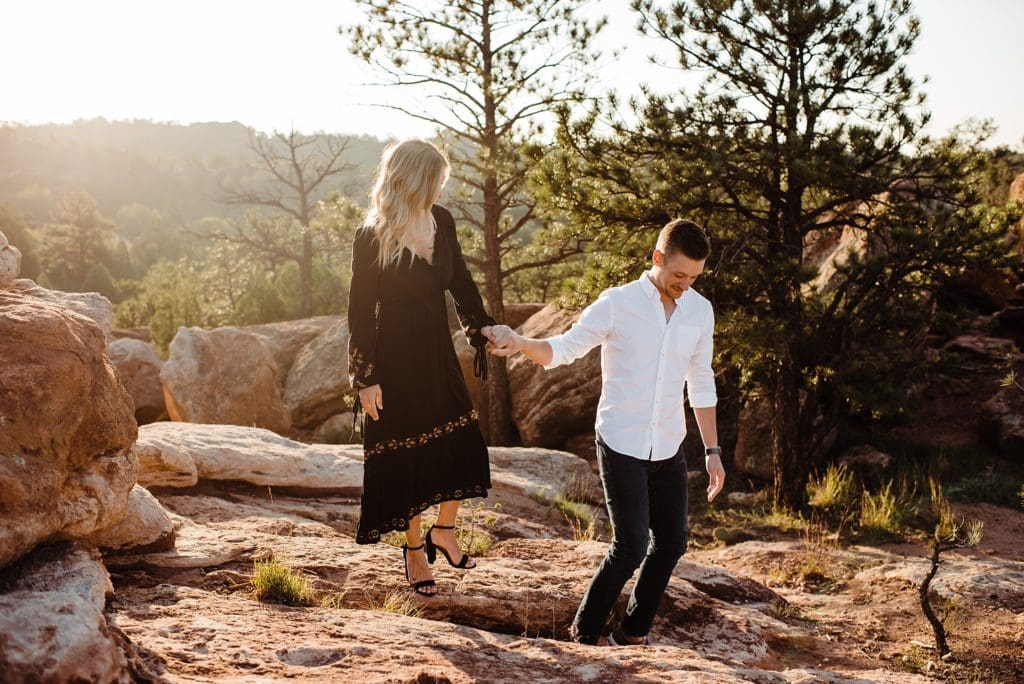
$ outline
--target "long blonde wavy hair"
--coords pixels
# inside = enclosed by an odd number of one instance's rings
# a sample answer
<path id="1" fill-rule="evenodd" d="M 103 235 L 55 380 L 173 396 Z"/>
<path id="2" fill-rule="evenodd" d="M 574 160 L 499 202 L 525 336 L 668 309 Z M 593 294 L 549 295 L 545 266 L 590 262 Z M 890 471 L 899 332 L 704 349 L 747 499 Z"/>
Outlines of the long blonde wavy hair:
<path id="1" fill-rule="evenodd" d="M 436 227 L 431 209 L 448 177 L 450 165 L 445 155 L 433 144 L 419 139 L 408 139 L 388 146 L 383 154 L 370 195 L 370 206 L 364 223 L 375 230 L 379 245 L 379 260 L 381 267 L 396 263 L 400 257 L 410 231 Z"/>

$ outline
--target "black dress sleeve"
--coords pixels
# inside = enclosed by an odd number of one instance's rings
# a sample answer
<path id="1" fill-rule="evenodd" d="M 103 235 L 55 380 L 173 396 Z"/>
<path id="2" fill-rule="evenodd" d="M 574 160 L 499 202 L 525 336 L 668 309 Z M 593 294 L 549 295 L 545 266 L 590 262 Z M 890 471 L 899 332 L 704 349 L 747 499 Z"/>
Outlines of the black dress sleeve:
<path id="1" fill-rule="evenodd" d="M 486 364 L 487 356 L 485 348 L 488 340 L 480 332 L 482 328 L 498 324 L 486 311 L 480 293 L 467 267 L 456 233 L 454 221 L 450 213 L 445 210 L 441 213 L 444 218 L 452 256 L 452 278 L 448 288 L 456 304 L 456 311 L 463 329 L 470 343 L 476 350 L 475 371 L 478 376 L 486 378 Z"/>
<path id="2" fill-rule="evenodd" d="M 356 390 L 379 384 L 374 364 L 377 335 L 377 306 L 379 298 L 379 281 L 380 269 L 377 258 L 378 249 L 373 229 L 361 227 L 354 238 L 351 269 L 352 273 L 348 304 L 349 344 L 348 355 L 350 384 Z"/>

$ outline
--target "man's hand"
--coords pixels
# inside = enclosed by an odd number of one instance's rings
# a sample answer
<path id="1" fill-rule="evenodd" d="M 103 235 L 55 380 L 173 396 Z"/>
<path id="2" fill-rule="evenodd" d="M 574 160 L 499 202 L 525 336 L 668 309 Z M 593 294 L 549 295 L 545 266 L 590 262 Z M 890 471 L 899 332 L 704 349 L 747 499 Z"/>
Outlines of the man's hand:
<path id="1" fill-rule="evenodd" d="M 521 339 L 511 328 L 504 325 L 490 327 L 491 334 L 490 338 L 492 346 L 491 353 L 498 356 L 511 356 L 519 351 L 518 339 Z"/>
<path id="2" fill-rule="evenodd" d="M 359 390 L 358 395 L 361 404 L 365 412 L 375 421 L 379 420 L 379 415 L 378 411 L 383 409 L 382 400 L 382 390 L 380 385 L 376 384 Z"/>
<path id="3" fill-rule="evenodd" d="M 709 484 L 707 488 L 708 503 L 712 501 L 721 492 L 724 486 L 725 476 L 725 472 L 719 454 L 712 454 L 705 457 L 706 463 L 706 467 L 709 477 Z"/>

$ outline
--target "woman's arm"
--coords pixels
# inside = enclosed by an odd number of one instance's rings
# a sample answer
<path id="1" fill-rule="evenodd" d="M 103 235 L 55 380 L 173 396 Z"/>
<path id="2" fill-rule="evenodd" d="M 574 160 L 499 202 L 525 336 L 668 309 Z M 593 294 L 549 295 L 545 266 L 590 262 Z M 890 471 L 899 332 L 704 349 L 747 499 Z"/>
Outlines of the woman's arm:
<path id="1" fill-rule="evenodd" d="M 349 293 L 348 311 L 349 337 L 348 362 L 350 385 L 358 391 L 361 404 L 371 418 L 378 420 L 378 410 L 382 409 L 382 395 L 375 366 L 376 337 L 377 331 L 376 309 L 379 297 L 379 278 L 380 270 L 377 258 L 377 247 L 372 229 L 363 227 L 358 230 L 354 239 L 352 257 L 352 278 Z"/>

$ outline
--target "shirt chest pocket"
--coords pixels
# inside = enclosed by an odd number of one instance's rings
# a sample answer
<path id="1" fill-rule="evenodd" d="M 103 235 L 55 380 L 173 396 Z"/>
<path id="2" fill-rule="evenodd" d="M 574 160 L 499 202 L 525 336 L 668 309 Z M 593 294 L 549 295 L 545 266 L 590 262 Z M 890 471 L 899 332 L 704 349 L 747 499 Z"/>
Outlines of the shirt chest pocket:
<path id="1" fill-rule="evenodd" d="M 672 342 L 672 347 L 673 361 L 681 367 L 681 370 L 684 374 L 688 366 L 690 359 L 693 355 L 700 337 L 701 331 L 698 326 L 688 325 L 680 325 L 675 328 L 674 334 L 675 338 Z"/>

